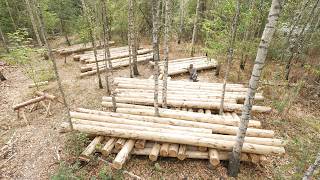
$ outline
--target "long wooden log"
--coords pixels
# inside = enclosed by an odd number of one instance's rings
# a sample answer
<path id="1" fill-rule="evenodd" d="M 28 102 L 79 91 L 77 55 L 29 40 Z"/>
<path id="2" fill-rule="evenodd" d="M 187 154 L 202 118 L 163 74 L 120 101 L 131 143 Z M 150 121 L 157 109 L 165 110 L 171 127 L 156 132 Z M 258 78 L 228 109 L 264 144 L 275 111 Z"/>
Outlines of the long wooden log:
<path id="1" fill-rule="evenodd" d="M 115 145 L 115 149 L 119 150 L 122 149 L 122 148 L 125 144 L 127 141 L 128 140 L 120 138 L 116 141 Z"/>
<path id="2" fill-rule="evenodd" d="M 169 157 L 177 157 L 179 149 L 179 144 L 170 144 L 168 153 Z"/>
<path id="3" fill-rule="evenodd" d="M 95 54 L 91 51 L 87 51 L 87 52 L 82 53 L 84 54 L 78 54 L 73 56 L 73 58 L 75 61 L 79 61 L 81 57 L 86 57 L 86 58 L 94 55 Z M 128 46 L 126 46 L 122 47 L 110 48 L 110 53 L 122 52 L 127 51 L 128 51 Z M 105 53 L 104 52 L 104 48 L 103 51 L 99 50 L 97 50 L 97 54 Z"/>
<path id="4" fill-rule="evenodd" d="M 40 86 L 48 85 L 50 83 L 47 81 L 41 81 L 43 82 L 32 83 L 34 84 L 29 84 L 28 87 L 31 88 L 35 87 Z"/>
<path id="5" fill-rule="evenodd" d="M 97 144 L 101 143 L 103 141 L 104 137 L 102 136 L 98 136 L 94 138 L 94 139 L 86 148 L 81 154 L 79 157 L 80 160 L 88 162 L 90 161 L 90 156 L 96 149 Z"/>
<path id="6" fill-rule="evenodd" d="M 129 154 L 132 150 L 134 146 L 135 142 L 135 140 L 128 140 L 125 144 L 121 150 L 117 155 L 113 162 L 113 166 L 114 168 L 120 170 L 118 169 L 122 169 L 122 167 L 125 162 L 128 158 Z"/>
<path id="7" fill-rule="evenodd" d="M 160 151 L 160 147 L 162 146 L 158 143 L 154 143 L 154 144 L 149 154 L 149 159 L 152 161 L 156 161 L 158 158 Z"/>
<path id="8" fill-rule="evenodd" d="M 117 140 L 116 138 L 110 138 L 107 142 L 103 147 L 101 150 L 101 152 L 104 156 L 108 156 L 112 151 L 114 147 Z"/>
<path id="9" fill-rule="evenodd" d="M 13 106 L 13 110 L 17 110 L 28 105 L 36 103 L 41 101 L 45 99 L 45 96 L 39 96 L 41 97 L 37 97 L 24 102 Z"/>
<path id="10" fill-rule="evenodd" d="M 163 143 L 160 148 L 160 155 L 164 157 L 167 157 L 169 154 L 169 148 L 170 144 L 168 143 Z"/>
<path id="11" fill-rule="evenodd" d="M 43 92 L 39 91 L 36 91 L 36 95 L 40 96 L 44 96 L 46 99 L 55 100 L 57 97 L 53 95 Z"/>
<path id="12" fill-rule="evenodd" d="M 220 103 L 202 102 L 183 101 L 173 100 L 168 100 L 166 104 L 170 107 L 180 107 L 202 109 L 211 109 L 218 110 L 220 107 Z M 122 103 L 134 104 L 139 105 L 147 105 L 151 106 L 154 104 L 153 99 L 147 99 L 133 98 L 129 98 L 117 97 L 117 102 Z M 238 111 L 238 112 L 242 110 L 243 106 L 242 104 L 237 104 L 225 103 L 224 106 L 224 111 L 228 111 L 232 112 L 234 111 Z M 262 106 L 253 106 L 252 109 L 253 112 L 266 113 L 271 112 L 272 109 L 270 107 Z M 104 97 L 102 101 L 106 101 L 111 102 L 111 97 Z M 161 101 L 159 104 L 162 105 Z"/>
<path id="13" fill-rule="evenodd" d="M 156 141 L 170 143 L 175 143 L 191 145 L 196 146 L 201 146 L 218 149 L 226 151 L 231 151 L 235 143 L 236 142 L 206 138 L 201 138 L 188 135 L 173 134 L 167 133 L 154 132 L 146 131 L 142 131 L 126 129 L 120 129 L 88 125 L 78 124 L 74 124 L 74 130 L 76 130 L 85 133 L 106 136 L 118 137 L 132 139 L 143 139 L 152 141 Z M 270 154 L 284 154 L 286 150 L 282 147 L 278 147 L 261 145 L 245 143 L 244 142 L 242 151 L 246 153 L 263 154 L 267 155 Z M 62 127 L 65 128 L 69 128 L 69 124 L 63 122 Z"/>
<path id="14" fill-rule="evenodd" d="M 57 52 L 61 55 L 69 55 L 75 53 L 83 52 L 85 51 L 92 50 L 92 46 L 88 44 L 88 45 L 85 46 L 84 44 L 76 44 L 78 45 L 74 45 L 70 47 L 57 49 L 54 51 Z M 115 42 L 113 41 L 109 41 L 109 45 L 113 45 Z M 97 48 L 101 48 L 104 46 L 97 46 Z"/>

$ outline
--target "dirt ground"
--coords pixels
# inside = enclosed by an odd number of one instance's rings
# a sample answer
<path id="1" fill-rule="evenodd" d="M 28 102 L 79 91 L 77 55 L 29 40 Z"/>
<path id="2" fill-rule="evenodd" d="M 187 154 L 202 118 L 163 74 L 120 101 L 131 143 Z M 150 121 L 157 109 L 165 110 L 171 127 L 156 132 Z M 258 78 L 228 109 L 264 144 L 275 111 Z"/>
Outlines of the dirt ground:
<path id="1" fill-rule="evenodd" d="M 8 80 L 0 83 L 0 148 L 10 139 L 13 138 L 13 145 L 10 153 L 0 158 L 0 179 L 49 179 L 57 170 L 61 161 L 68 161 L 70 158 L 64 150 L 64 146 L 66 138 L 66 134 L 62 134 L 58 132 L 61 122 L 65 120 L 66 113 L 62 104 L 57 102 L 52 105 L 52 111 L 53 115 L 49 117 L 45 117 L 44 109 L 39 109 L 30 113 L 26 113 L 29 124 L 28 126 L 23 120 L 17 120 L 17 114 L 12 109 L 13 105 L 32 98 L 35 90 L 28 88 L 28 84 L 33 82 L 22 72 L 20 67 L 12 67 L 6 66 L 3 71 Z M 175 159 L 165 158 L 161 158 L 157 161 L 157 165 L 144 157 L 133 156 L 125 166 L 124 169 L 133 173 L 145 179 L 226 179 L 227 163 L 224 162 L 216 168 L 212 168 L 207 160 L 190 160 L 180 161 Z M 81 79 L 78 77 L 81 64 L 72 60 L 70 55 L 65 65 L 62 57 L 57 57 L 58 68 L 69 105 L 72 110 L 80 107 L 101 110 L 101 99 L 105 94 L 105 90 L 98 88 L 96 76 L 92 76 Z M 239 179 L 272 179 L 275 177 L 274 172 L 274 168 L 284 164 L 288 164 L 289 158 L 287 154 L 283 157 L 268 157 L 269 161 L 266 165 L 257 165 L 250 163 L 242 163 Z M 104 163 L 100 162 L 94 166 L 84 165 L 85 179 L 89 179 L 90 176 L 96 176 L 99 171 L 104 167 Z M 206 71 L 199 73 L 199 81 L 210 82 L 221 82 L 221 78 L 215 77 L 213 71 Z M 140 78 L 148 78 L 152 73 L 152 68 L 147 64 L 139 65 L 139 70 L 141 74 Z M 59 94 L 56 83 L 51 81 L 49 85 L 40 89 L 54 95 L 59 96 Z M 183 46 L 179 46 L 171 55 L 172 59 L 180 57 L 187 57 L 183 50 Z M 114 76 L 128 77 L 129 73 L 127 68 L 123 68 L 115 71 Z M 260 119 L 267 128 L 275 128 L 271 123 L 265 122 L 267 118 L 267 114 Z M 181 75 L 172 79 L 187 79 L 187 75 Z M 272 129 L 276 131 L 277 136 L 283 137 L 277 129 Z M 162 170 L 157 170 L 154 166 L 160 166 Z M 129 179 L 126 175 L 124 178 Z"/>

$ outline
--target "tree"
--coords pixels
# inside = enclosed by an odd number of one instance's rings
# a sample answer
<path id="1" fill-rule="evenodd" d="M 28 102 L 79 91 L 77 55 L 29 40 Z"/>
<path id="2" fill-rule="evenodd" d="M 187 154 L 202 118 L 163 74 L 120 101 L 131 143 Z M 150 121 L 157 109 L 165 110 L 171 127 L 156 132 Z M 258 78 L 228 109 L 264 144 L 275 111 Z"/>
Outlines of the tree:
<path id="1" fill-rule="evenodd" d="M 159 62 L 160 58 L 159 51 L 159 36 L 158 38 L 159 32 L 159 26 L 160 10 L 160 6 L 161 2 L 157 0 L 152 0 L 152 16 L 153 24 L 152 35 L 153 55 L 153 59 L 155 64 L 154 69 L 154 79 L 155 83 L 154 90 L 154 99 L 155 115 L 158 116 L 159 116 L 159 105 L 158 101 L 159 81 Z"/>
<path id="2" fill-rule="evenodd" d="M 130 55 L 131 58 L 132 56 L 132 70 L 131 74 L 133 73 L 134 76 L 140 75 L 139 74 L 137 66 L 137 37 L 136 28 L 135 17 L 134 8 L 134 4 L 133 0 L 128 0 L 128 41 L 129 41 L 128 43 L 130 47 L 129 49 L 131 50 Z"/>
<path id="3" fill-rule="evenodd" d="M 70 109 L 66 99 L 64 91 L 62 85 L 56 62 L 50 45 L 47 40 L 45 27 L 41 9 L 40 8 L 39 4 L 37 3 L 39 16 L 40 18 L 40 32 L 44 40 L 44 42 L 48 51 L 49 59 L 51 60 L 55 74 L 56 78 L 60 93 L 62 97 L 64 106 L 65 106 L 67 112 L 67 116 L 71 131 L 72 129 L 73 131 L 73 125 L 71 119 L 70 113 Z"/>
<path id="4" fill-rule="evenodd" d="M 251 116 L 252 105 L 258 85 L 263 67 L 264 67 L 266 56 L 267 56 L 268 48 L 274 34 L 278 19 L 281 9 L 281 5 L 280 0 L 272 0 L 272 2 L 268 17 L 268 22 L 266 25 L 261 38 L 256 57 L 252 73 L 249 83 L 249 86 L 245 100 L 240 123 L 239 129 L 237 133 L 236 143 L 235 143 L 229 162 L 228 172 L 229 176 L 235 177 L 238 175 L 240 163 L 240 156 L 244 140 L 248 125 L 249 120 Z"/>
<path id="5" fill-rule="evenodd" d="M 1 26 L 0 29 L 0 35 L 3 42 L 4 47 L 8 54 L 10 51 L 7 44 L 6 40 L 2 31 Z"/>
<path id="6" fill-rule="evenodd" d="M 104 52 L 105 63 L 106 73 L 105 79 L 106 81 L 107 93 L 110 94 L 111 94 L 113 107 L 113 112 L 116 112 L 116 101 L 114 92 L 113 79 L 113 70 L 111 59 L 110 57 L 111 57 L 109 46 L 109 33 L 107 17 L 108 12 L 105 0 L 101 0 L 102 6 L 102 16 L 103 30 L 103 34 Z"/>
<path id="7" fill-rule="evenodd" d="M 200 0 L 197 0 L 196 14 L 195 15 L 194 19 L 193 32 L 192 36 L 191 51 L 191 55 L 193 58 L 195 51 L 195 47 L 194 47 L 196 39 L 197 30 L 198 26 L 198 20 L 200 8 Z"/>
<path id="8" fill-rule="evenodd" d="M 227 68 L 225 74 L 222 91 L 222 95 L 221 99 L 220 108 L 219 114 L 223 114 L 224 108 L 224 103 L 226 87 L 227 82 L 230 68 L 230 66 L 233 60 L 234 48 L 235 41 L 236 37 L 237 30 L 238 20 L 240 13 L 240 0 L 237 0 L 236 11 L 232 25 L 232 29 L 230 39 L 228 51 L 227 60 Z"/>
<path id="9" fill-rule="evenodd" d="M 43 46 L 39 33 L 35 18 L 34 17 L 31 5 L 30 4 L 29 0 L 25 0 L 27 11 L 28 9 L 29 16 L 32 24 L 33 30 L 34 32 L 39 46 Z"/>
<path id="10" fill-rule="evenodd" d="M 165 16 L 164 35 L 164 69 L 163 80 L 162 99 L 162 104 L 163 108 L 167 108 L 167 86 L 168 68 L 169 50 L 169 40 L 170 34 L 169 36 L 170 24 L 171 20 L 170 19 L 170 0 L 165 0 Z"/>
<path id="11" fill-rule="evenodd" d="M 101 89 L 103 88 L 102 83 L 100 71 L 98 63 L 97 56 L 96 44 L 94 34 L 94 27 L 93 22 L 91 18 L 92 14 L 89 11 L 88 7 L 86 5 L 85 0 L 81 0 L 83 8 L 85 18 L 86 18 L 87 23 L 89 27 L 89 37 L 91 41 L 93 49 L 95 61 L 96 66 L 97 70 L 97 74 L 99 83 L 99 88 Z"/>
<path id="12" fill-rule="evenodd" d="M 9 16 L 11 20 L 15 31 L 17 30 L 17 27 L 12 15 L 11 9 L 9 5 L 8 0 L 5 0 L 5 1 L 9 15 Z"/>
<path id="13" fill-rule="evenodd" d="M 314 172 L 320 165 L 320 152 L 319 152 L 314 163 L 315 164 L 310 165 L 310 166 L 305 173 L 302 179 L 305 180 L 310 180 Z"/>
<path id="14" fill-rule="evenodd" d="M 129 71 L 131 79 L 133 76 L 133 70 L 132 66 L 133 54 L 132 45 L 133 41 L 132 37 L 133 23 L 132 19 L 133 17 L 132 18 L 133 10 L 133 0 L 128 0 L 128 43 L 129 59 Z"/>
<path id="15" fill-rule="evenodd" d="M 180 15 L 180 23 L 179 27 L 178 40 L 178 44 L 182 43 L 181 42 L 183 31 L 184 27 L 184 23 L 185 9 L 185 0 L 180 0 L 180 13 L 179 11 Z"/>

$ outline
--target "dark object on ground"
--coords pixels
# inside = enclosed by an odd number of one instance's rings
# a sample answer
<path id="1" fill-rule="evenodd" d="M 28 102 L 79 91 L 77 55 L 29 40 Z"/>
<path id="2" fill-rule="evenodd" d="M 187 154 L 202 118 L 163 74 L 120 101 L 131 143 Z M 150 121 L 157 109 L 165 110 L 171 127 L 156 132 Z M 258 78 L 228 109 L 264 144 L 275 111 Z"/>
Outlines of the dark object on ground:
<path id="1" fill-rule="evenodd" d="M 190 64 L 189 69 L 188 67 L 189 75 L 190 73 L 189 79 L 193 81 L 193 82 L 197 82 L 198 80 L 197 81 L 198 74 L 197 76 L 197 71 L 194 67 L 193 69 L 193 64 Z"/>
<path id="2" fill-rule="evenodd" d="M 4 76 L 0 70 L 0 81 L 4 81 L 7 80 Z"/>

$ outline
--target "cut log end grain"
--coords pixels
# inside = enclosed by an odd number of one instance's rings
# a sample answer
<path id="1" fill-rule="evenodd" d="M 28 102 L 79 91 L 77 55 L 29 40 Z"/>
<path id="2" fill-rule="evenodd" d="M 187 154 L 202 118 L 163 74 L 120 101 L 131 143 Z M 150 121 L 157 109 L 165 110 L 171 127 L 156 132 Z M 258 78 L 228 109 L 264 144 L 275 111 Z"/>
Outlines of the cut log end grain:
<path id="1" fill-rule="evenodd" d="M 121 139 L 121 138 L 117 140 L 115 144 L 115 149 L 119 150 L 122 149 L 125 144 L 127 140 L 125 139 Z"/>
<path id="2" fill-rule="evenodd" d="M 169 154 L 169 148 L 170 144 L 168 143 L 163 143 L 160 148 L 160 155 L 164 157 L 167 157 Z"/>
<path id="3" fill-rule="evenodd" d="M 210 164 L 213 164 L 211 165 L 216 166 L 220 164 L 219 154 L 217 150 L 215 149 L 209 149 L 209 158 Z"/>
<path id="4" fill-rule="evenodd" d="M 169 157 L 177 157 L 179 149 L 179 144 L 170 144 L 169 148 L 169 152 L 168 153 Z"/>
<path id="5" fill-rule="evenodd" d="M 83 161 L 88 162 L 90 161 L 90 155 L 95 152 L 96 148 L 96 146 L 102 142 L 104 138 L 103 136 L 98 136 L 94 138 L 94 139 L 81 154 L 79 158 L 79 159 Z"/>
<path id="6" fill-rule="evenodd" d="M 145 148 L 146 140 L 137 140 L 135 144 L 135 148 L 140 149 L 144 149 Z"/>
<path id="7" fill-rule="evenodd" d="M 115 144 L 117 140 L 116 138 L 110 138 L 107 142 L 103 147 L 101 150 L 101 152 L 104 156 L 108 156 L 112 151 L 114 148 Z"/>
<path id="8" fill-rule="evenodd" d="M 128 140 L 117 155 L 112 164 L 112 167 L 119 170 L 120 169 L 122 169 L 122 167 L 128 158 L 130 153 L 134 147 L 135 143 L 135 140 Z"/>
<path id="9" fill-rule="evenodd" d="M 160 151 L 161 145 L 159 143 L 155 143 L 153 146 L 149 155 L 149 159 L 152 161 L 156 161 L 158 158 Z"/>
<path id="10" fill-rule="evenodd" d="M 183 160 L 187 158 L 186 152 L 187 150 L 187 145 L 180 145 L 179 148 L 178 155 L 177 156 L 179 160 Z"/>

